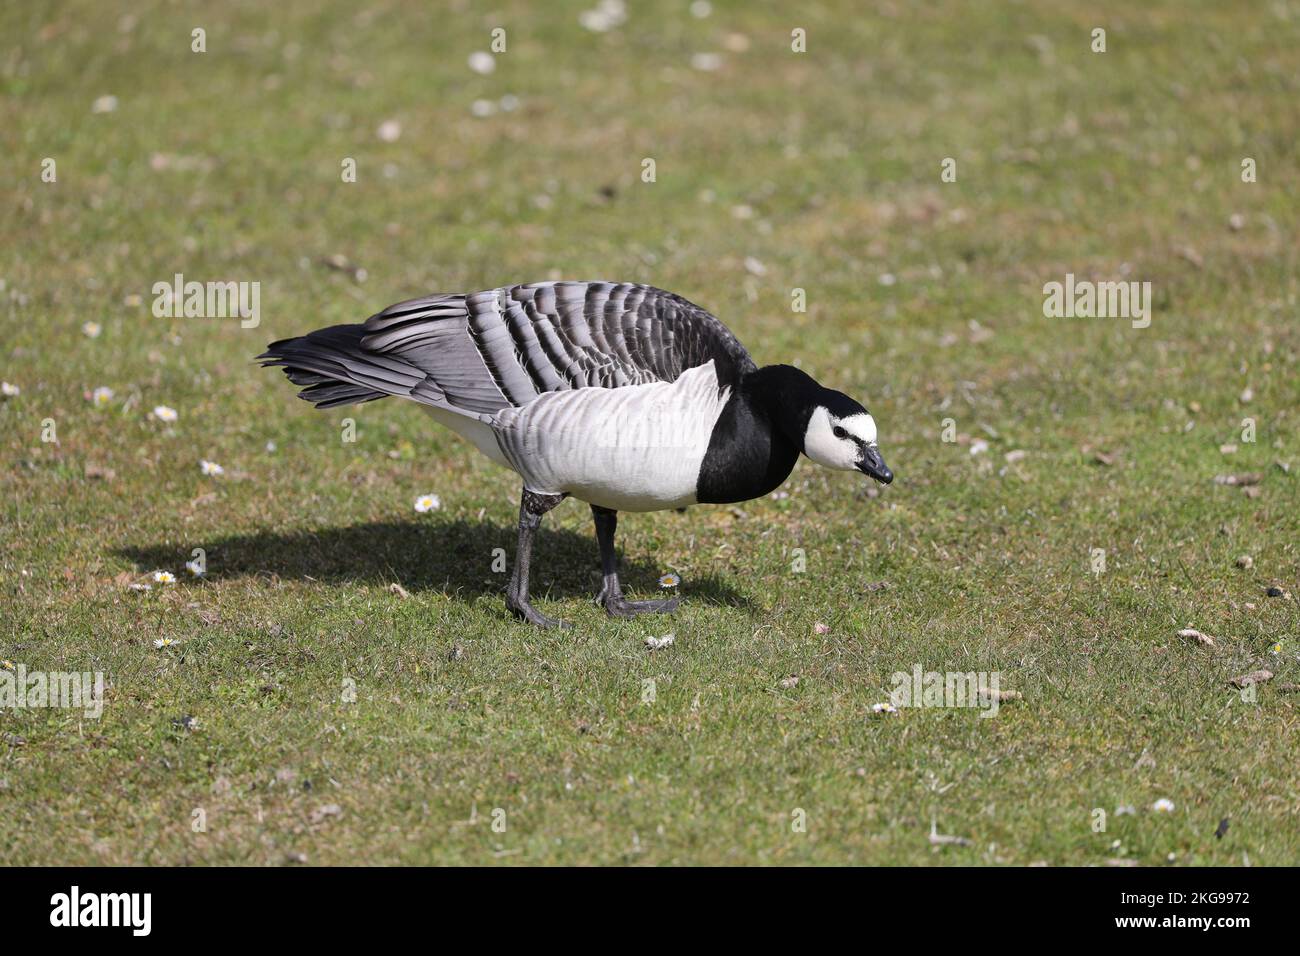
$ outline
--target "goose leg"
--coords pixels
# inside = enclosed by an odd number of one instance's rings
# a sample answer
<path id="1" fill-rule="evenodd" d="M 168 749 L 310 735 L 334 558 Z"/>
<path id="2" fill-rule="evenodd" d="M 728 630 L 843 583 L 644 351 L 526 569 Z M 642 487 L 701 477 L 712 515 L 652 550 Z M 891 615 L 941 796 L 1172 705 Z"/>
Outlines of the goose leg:
<path id="1" fill-rule="evenodd" d="M 661 600 L 629 601 L 623 597 L 617 569 L 617 561 L 614 542 L 617 523 L 617 511 L 593 505 L 592 512 L 601 553 L 603 584 L 597 600 L 606 610 L 609 615 L 615 617 L 629 617 L 646 612 L 670 612 L 676 609 L 680 603 L 680 598 Z"/>
<path id="2" fill-rule="evenodd" d="M 531 606 L 528 599 L 530 558 L 534 536 L 540 525 L 542 516 L 563 501 L 569 495 L 565 494 L 552 495 L 535 493 L 526 488 L 522 491 L 517 552 L 513 574 L 506 593 L 506 605 L 515 616 L 541 627 L 569 627 L 565 622 L 545 616 Z"/>

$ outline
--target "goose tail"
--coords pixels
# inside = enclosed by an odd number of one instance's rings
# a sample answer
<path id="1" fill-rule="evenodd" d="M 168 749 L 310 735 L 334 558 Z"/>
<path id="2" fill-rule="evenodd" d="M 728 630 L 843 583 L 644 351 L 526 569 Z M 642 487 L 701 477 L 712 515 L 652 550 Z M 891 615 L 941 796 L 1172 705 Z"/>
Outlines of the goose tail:
<path id="1" fill-rule="evenodd" d="M 290 381 L 301 388 L 298 396 L 322 409 L 343 405 L 367 402 L 393 395 L 412 397 L 412 393 L 427 377 L 405 362 L 363 350 L 361 342 L 366 333 L 364 324 L 345 324 L 320 329 L 303 336 L 275 341 L 256 359 L 265 367 L 282 367 Z"/>

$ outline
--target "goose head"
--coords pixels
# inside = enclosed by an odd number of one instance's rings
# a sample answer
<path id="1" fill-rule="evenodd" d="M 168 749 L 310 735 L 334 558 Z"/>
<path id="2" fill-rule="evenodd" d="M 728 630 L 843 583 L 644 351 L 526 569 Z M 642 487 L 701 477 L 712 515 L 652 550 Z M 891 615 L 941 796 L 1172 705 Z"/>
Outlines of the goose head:
<path id="1" fill-rule="evenodd" d="M 876 422 L 861 404 L 840 392 L 819 387 L 820 393 L 812 397 L 803 438 L 803 451 L 814 462 L 835 470 L 859 471 L 883 484 L 892 482 L 893 474 L 878 451 Z"/>
<path id="2" fill-rule="evenodd" d="M 877 445 L 877 428 L 874 419 L 863 405 L 841 392 L 824 387 L 802 370 L 790 365 L 770 365 L 748 376 L 745 387 L 752 403 L 762 408 L 769 419 L 790 443 L 812 460 L 833 470 L 858 471 L 883 484 L 893 482 L 893 473 L 883 459 Z"/>

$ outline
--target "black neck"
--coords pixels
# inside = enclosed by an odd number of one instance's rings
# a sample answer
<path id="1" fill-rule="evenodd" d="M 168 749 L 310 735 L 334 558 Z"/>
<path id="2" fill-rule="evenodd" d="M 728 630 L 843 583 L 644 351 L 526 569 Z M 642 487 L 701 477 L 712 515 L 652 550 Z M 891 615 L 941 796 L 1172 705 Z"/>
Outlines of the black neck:
<path id="1" fill-rule="evenodd" d="M 742 377 L 715 425 L 697 482 L 697 500 L 703 503 L 729 503 L 749 500 L 767 495 L 787 479 L 802 448 L 802 437 L 808 418 L 808 396 L 817 386 L 809 376 L 792 366 L 767 366 Z"/>

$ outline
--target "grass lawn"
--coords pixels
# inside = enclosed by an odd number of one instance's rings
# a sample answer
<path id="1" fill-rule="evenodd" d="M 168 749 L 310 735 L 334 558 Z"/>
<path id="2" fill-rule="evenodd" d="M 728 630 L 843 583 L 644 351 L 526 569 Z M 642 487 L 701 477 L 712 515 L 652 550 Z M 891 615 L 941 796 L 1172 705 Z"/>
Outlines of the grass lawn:
<path id="1" fill-rule="evenodd" d="M 21 390 L 0 403 L 0 657 L 30 671 L 103 671 L 103 717 L 57 708 L 0 709 L 0 863 L 430 863 L 1293 864 L 1300 860 L 1300 614 L 1300 326 L 1298 319 L 1300 4 L 1124 3 L 824 3 L 801 9 L 718 0 L 699 18 L 686 0 L 632 4 L 626 22 L 599 33 L 579 21 L 594 3 L 354 3 L 78 3 L 6 4 L 0 30 L 0 378 Z M 404 297 L 561 277 L 640 281 L 675 291 L 720 315 L 761 363 L 793 362 L 870 407 L 896 483 L 880 491 L 802 460 L 779 497 L 622 519 L 619 539 L 634 598 L 675 570 L 687 601 L 674 617 L 612 622 L 592 603 L 599 564 L 587 506 L 570 500 L 546 517 L 534 559 L 537 606 L 576 625 L 542 632 L 509 617 L 493 549 L 513 554 L 519 484 L 407 402 L 315 411 L 254 358 L 270 340 L 364 317 Z M 985 720 L 975 708 L 908 708 L 880 717 L 895 672 L 995 672 L 1019 697 Z M 1045 317 L 1043 284 L 1076 278 L 1151 282 L 1152 320 Z M 154 317 L 153 283 L 185 279 L 260 282 L 260 320 Z M 468 66 L 498 26 L 508 39 L 489 74 Z M 1263 667 L 1275 676 L 1244 695 L 1229 680 Z M 1185 626 L 1213 635 L 1212 648 L 1177 637 Z M 207 556 L 202 580 L 184 570 L 196 547 Z M 417 515 L 411 503 L 432 491 L 442 507 Z M 675 644 L 651 652 L 645 638 L 673 632 Z M 179 580 L 137 591 L 159 569 Z M 931 827 L 970 842 L 931 844 Z M 1215 477 L 1258 474 L 1245 488 Z"/>

